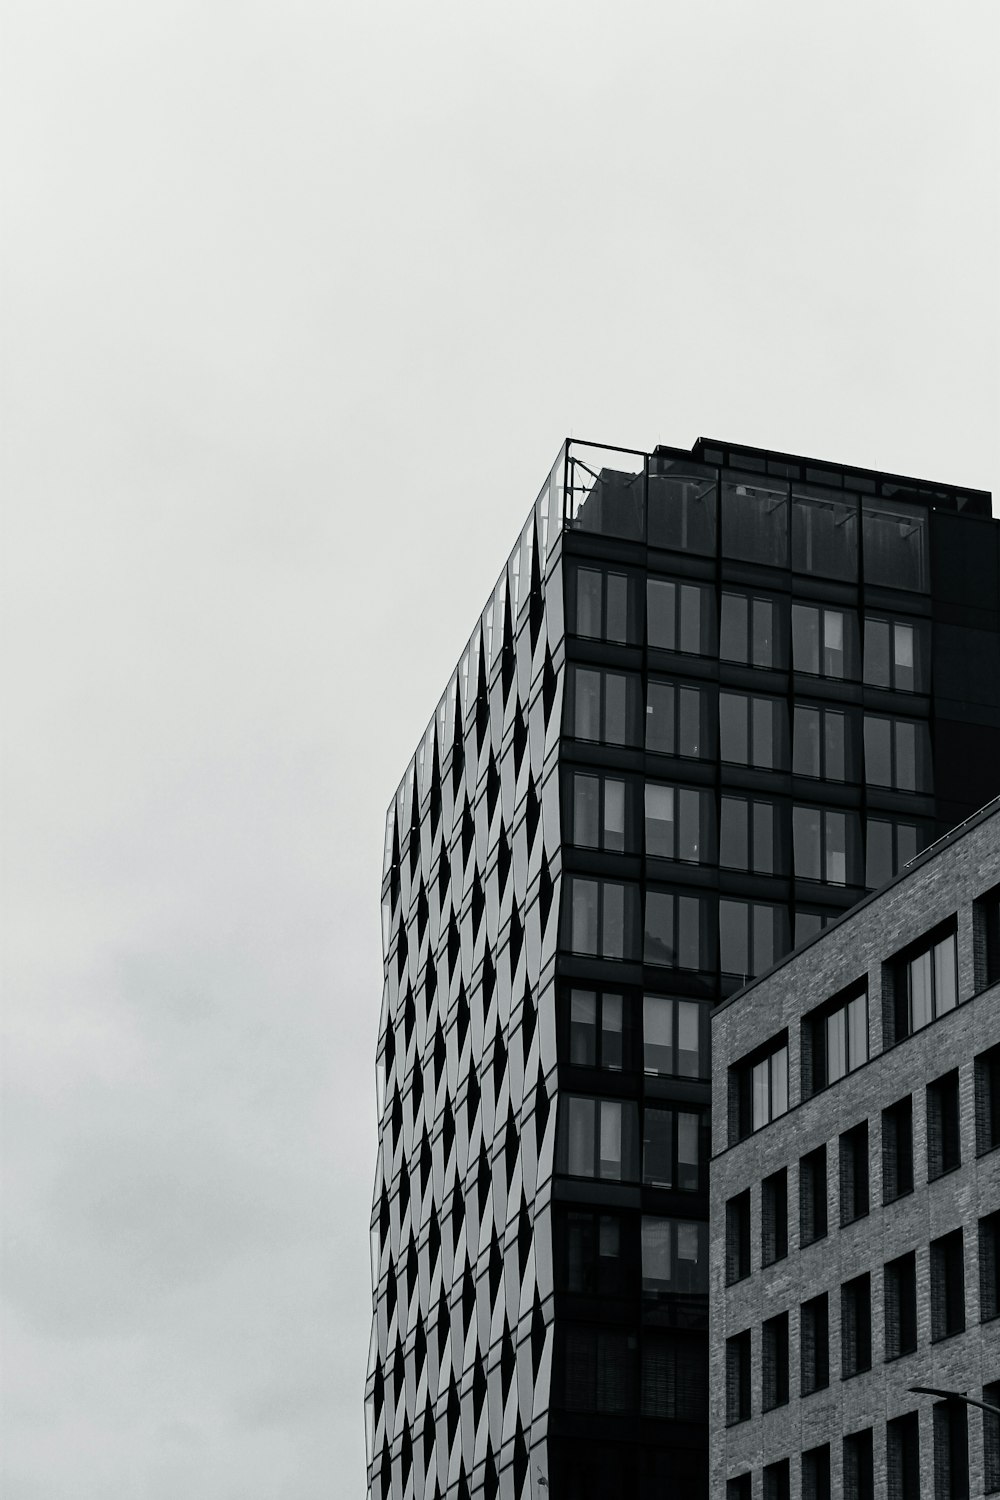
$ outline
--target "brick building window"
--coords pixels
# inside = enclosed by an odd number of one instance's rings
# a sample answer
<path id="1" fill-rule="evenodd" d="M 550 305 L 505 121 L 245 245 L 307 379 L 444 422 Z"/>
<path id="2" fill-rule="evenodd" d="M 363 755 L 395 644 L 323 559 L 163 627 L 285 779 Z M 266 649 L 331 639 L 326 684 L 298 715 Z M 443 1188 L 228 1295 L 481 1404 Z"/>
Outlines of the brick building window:
<path id="1" fill-rule="evenodd" d="M 930 1247 L 931 1333 L 932 1341 L 938 1341 L 965 1330 L 965 1320 L 963 1232 L 959 1229 L 932 1241 Z"/>
<path id="2" fill-rule="evenodd" d="M 1000 1210 L 979 1220 L 978 1230 L 979 1252 L 980 1320 L 985 1323 L 1000 1315 Z"/>
<path id="3" fill-rule="evenodd" d="M 788 1403 L 789 1397 L 789 1317 L 787 1311 L 763 1322 L 762 1328 L 762 1408 L 766 1411 Z"/>
<path id="4" fill-rule="evenodd" d="M 787 1257 L 788 1247 L 787 1169 L 782 1167 L 779 1171 L 763 1179 L 761 1191 L 761 1261 L 763 1266 L 767 1266 Z"/>
<path id="5" fill-rule="evenodd" d="M 843 1500 L 874 1500 L 873 1434 L 871 1427 L 846 1436 L 843 1441 Z"/>
<path id="6" fill-rule="evenodd" d="M 747 1330 L 726 1340 L 726 1425 L 734 1425 L 751 1417 L 751 1331 Z"/>
<path id="7" fill-rule="evenodd" d="M 748 1472 L 728 1479 L 726 1489 L 726 1500 L 752 1500 L 752 1474 Z"/>
<path id="8" fill-rule="evenodd" d="M 884 1274 L 885 1357 L 887 1361 L 898 1358 L 915 1350 L 917 1341 L 915 1252 L 911 1251 L 885 1264 Z"/>
<path id="9" fill-rule="evenodd" d="M 824 1293 L 802 1304 L 800 1321 L 801 1393 L 805 1396 L 827 1387 L 829 1383 L 829 1355 L 828 1294 Z"/>
<path id="10" fill-rule="evenodd" d="M 928 1180 L 932 1181 L 959 1167 L 961 1160 L 959 1075 L 956 1068 L 932 1082 L 927 1088 L 927 1134 Z"/>
<path id="11" fill-rule="evenodd" d="M 802 1024 L 802 1070 L 804 1095 L 810 1096 L 859 1067 L 868 1060 L 868 1022 L 867 989 L 862 987 L 852 994 L 838 996 L 806 1016 Z"/>
<path id="12" fill-rule="evenodd" d="M 827 1205 L 826 1148 L 825 1144 L 801 1158 L 799 1166 L 800 1246 L 804 1248 L 827 1235 Z"/>
<path id="13" fill-rule="evenodd" d="M 729 1069 L 729 1112 L 730 1144 L 736 1143 L 785 1113 L 788 1108 L 788 1046 L 787 1031 L 783 1031 Z"/>
<path id="14" fill-rule="evenodd" d="M 964 1403 L 953 1401 L 936 1402 L 933 1408 L 934 1484 L 934 1500 L 970 1500 L 967 1409 Z"/>
<path id="15" fill-rule="evenodd" d="M 868 1214 L 869 1210 L 869 1143 L 868 1122 L 864 1121 L 840 1136 L 840 1225 L 846 1225 Z"/>
<path id="16" fill-rule="evenodd" d="M 747 1190 L 726 1202 L 726 1280 L 728 1286 L 750 1275 L 750 1234 L 751 1192 Z"/>
<path id="17" fill-rule="evenodd" d="M 1000 1493 L 1000 1381 L 983 1386 L 982 1399 L 984 1404 L 997 1408 L 996 1412 L 983 1412 L 984 1492 L 988 1494 Z"/>
<path id="18" fill-rule="evenodd" d="M 975 984 L 977 992 L 1000 981 L 1000 886 L 996 886 L 973 904 L 973 924 Z"/>
<path id="19" fill-rule="evenodd" d="M 882 1147 L 883 1203 L 888 1204 L 913 1191 L 913 1150 L 912 1097 L 908 1095 L 882 1112 Z"/>
<path id="20" fill-rule="evenodd" d="M 828 1443 L 802 1453 L 802 1500 L 830 1500 L 830 1450 Z"/>
<path id="21" fill-rule="evenodd" d="M 975 1094 L 977 1155 L 983 1155 L 1000 1145 L 1000 1043 L 975 1057 Z"/>
<path id="22" fill-rule="evenodd" d="M 841 1326 L 842 1378 L 847 1379 L 871 1369 L 872 1357 L 871 1328 L 871 1275 L 866 1273 L 843 1284 L 841 1290 Z"/>
<path id="23" fill-rule="evenodd" d="M 897 1043 L 954 1008 L 958 1002 L 956 920 L 951 919 L 903 950 L 884 966 L 885 1030 L 889 1045 Z"/>
<path id="24" fill-rule="evenodd" d="M 920 1483 L 919 1425 L 917 1413 L 911 1412 L 889 1421 L 886 1428 L 887 1448 L 887 1500 L 921 1500 Z"/>
<path id="25" fill-rule="evenodd" d="M 790 1500 L 790 1462 L 787 1457 L 777 1462 L 765 1466 L 763 1472 L 763 1500 Z"/>

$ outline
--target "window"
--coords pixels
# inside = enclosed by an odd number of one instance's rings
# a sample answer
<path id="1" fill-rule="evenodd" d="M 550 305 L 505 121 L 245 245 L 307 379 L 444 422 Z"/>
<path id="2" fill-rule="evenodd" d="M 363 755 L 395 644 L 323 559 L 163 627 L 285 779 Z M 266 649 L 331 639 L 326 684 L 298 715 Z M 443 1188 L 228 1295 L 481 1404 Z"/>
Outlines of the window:
<path id="1" fill-rule="evenodd" d="M 931 791 L 931 763 L 929 728 L 926 722 L 889 718 L 866 714 L 864 720 L 865 779 L 867 784 L 914 792 Z"/>
<path id="2" fill-rule="evenodd" d="M 866 821 L 866 865 L 865 884 L 871 888 L 877 888 L 892 878 L 919 853 L 926 843 L 925 831 L 920 825 L 877 817 L 868 817 Z"/>
<path id="3" fill-rule="evenodd" d="M 643 1068 L 646 1073 L 694 1078 L 710 1078 L 709 1039 L 710 1007 L 704 1002 L 647 993 L 643 998 Z"/>
<path id="4" fill-rule="evenodd" d="M 864 682 L 870 686 L 891 689 L 898 692 L 927 692 L 928 627 L 924 622 L 906 621 L 866 615 L 864 630 Z"/>
<path id="5" fill-rule="evenodd" d="M 762 903 L 724 899 L 719 901 L 719 923 L 720 965 L 723 972 L 744 979 L 765 972 L 788 948 L 788 916 L 786 908 Z"/>
<path id="6" fill-rule="evenodd" d="M 969 1478 L 967 1407 L 961 1401 L 946 1401 L 936 1402 L 933 1408 L 933 1423 L 935 1500 L 970 1500 Z"/>
<path id="7" fill-rule="evenodd" d="M 719 655 L 721 659 L 758 667 L 771 668 L 783 666 L 783 653 L 779 648 L 777 629 L 779 615 L 777 603 L 770 598 L 725 591 L 722 596 Z"/>
<path id="8" fill-rule="evenodd" d="M 976 993 L 1000 981 L 1000 885 L 975 901 L 973 910 L 975 986 Z"/>
<path id="9" fill-rule="evenodd" d="M 891 1042 L 898 1042 L 955 1007 L 958 1001 L 955 920 L 923 938 L 897 956 L 885 969 L 887 996 L 892 1002 L 886 1030 L 891 1033 Z"/>
<path id="10" fill-rule="evenodd" d="M 659 472 L 661 468 L 676 464 L 676 459 L 653 457 L 649 460 L 647 481 L 648 541 L 650 545 L 684 552 L 714 556 L 716 552 L 716 528 L 717 487 L 715 475 L 706 469 L 696 475 L 694 465 L 691 473 Z"/>
<path id="11" fill-rule="evenodd" d="M 830 884 L 858 884 L 860 879 L 860 819 L 857 813 L 810 807 L 796 806 L 793 810 L 793 845 L 796 878 L 821 881 Z"/>
<path id="12" fill-rule="evenodd" d="M 869 1214 L 869 1141 L 868 1122 L 864 1121 L 840 1136 L 840 1170 L 841 1226 L 847 1225 Z"/>
<path id="13" fill-rule="evenodd" d="M 782 1168 L 762 1181 L 761 1258 L 763 1267 L 773 1264 L 787 1256 L 788 1249 L 787 1174 L 787 1168 Z"/>
<path id="14" fill-rule="evenodd" d="M 802 1453 L 802 1500 L 830 1500 L 830 1451 L 829 1444 L 825 1444 Z"/>
<path id="15" fill-rule="evenodd" d="M 960 1167 L 961 1161 L 959 1076 L 956 1068 L 927 1086 L 927 1132 L 928 1180 L 932 1181 Z"/>
<path id="16" fill-rule="evenodd" d="M 701 1296 L 708 1294 L 708 1226 L 706 1222 L 644 1215 L 641 1223 L 642 1290 L 646 1294 L 665 1295 Z"/>
<path id="17" fill-rule="evenodd" d="M 1000 1043 L 975 1057 L 976 1130 L 977 1154 L 981 1156 L 995 1149 L 1000 1143 Z"/>
<path id="18" fill-rule="evenodd" d="M 1000 1313 L 1000 1211 L 996 1211 L 978 1221 L 980 1300 L 980 1322 L 986 1322 L 995 1319 Z"/>
<path id="19" fill-rule="evenodd" d="M 579 566 L 575 573 L 575 603 L 574 626 L 577 636 L 623 644 L 637 642 L 638 636 L 635 602 L 635 580 L 624 573 L 605 571 L 596 568 Z"/>
<path id="20" fill-rule="evenodd" d="M 990 1412 L 983 1411 L 984 1489 L 985 1494 L 1000 1493 L 1000 1382 L 994 1382 L 983 1387 L 982 1394 L 983 1403 L 996 1409 Z"/>
<path id="21" fill-rule="evenodd" d="M 782 567 L 788 567 L 788 488 L 778 481 L 735 477 L 722 483 L 722 552 L 724 557 Z"/>
<path id="22" fill-rule="evenodd" d="M 829 1383 L 828 1310 L 828 1293 L 823 1293 L 802 1304 L 800 1325 L 801 1333 L 801 1394 L 806 1396 L 826 1387 Z"/>
<path id="23" fill-rule="evenodd" d="M 887 1500 L 921 1500 L 920 1480 L 919 1427 L 917 1412 L 911 1412 L 887 1422 Z"/>
<path id="24" fill-rule="evenodd" d="M 565 1342 L 564 1394 L 566 1407 L 573 1411 L 595 1411 L 610 1414 L 622 1414 L 634 1408 L 634 1342 L 627 1334 L 592 1326 L 572 1326 L 566 1329 Z"/>
<path id="25" fill-rule="evenodd" d="M 704 1338 L 676 1333 L 645 1332 L 643 1340 L 641 1410 L 643 1415 L 673 1421 L 703 1423 L 707 1421 L 708 1392 L 707 1348 Z"/>
<path id="26" fill-rule="evenodd" d="M 643 957 L 647 964 L 694 970 L 706 968 L 706 937 L 707 915 L 704 902 L 700 897 L 685 896 L 651 888 L 646 888 Z"/>
<path id="27" fill-rule="evenodd" d="M 763 1472 L 763 1500 L 790 1500 L 790 1460 L 786 1458 L 765 1466 Z"/>
<path id="28" fill-rule="evenodd" d="M 710 586 L 648 577 L 647 582 L 647 642 L 649 647 L 685 653 L 715 655 L 715 608 L 714 591 Z"/>
<path id="29" fill-rule="evenodd" d="M 880 498 L 863 501 L 862 507 L 864 576 L 866 583 L 924 592 L 929 588 L 927 536 L 928 526 L 927 510 Z"/>
<path id="30" fill-rule="evenodd" d="M 642 1180 L 646 1183 L 680 1192 L 698 1192 L 703 1188 L 709 1153 L 707 1134 L 708 1116 L 699 1112 L 646 1105 L 643 1116 Z"/>
<path id="31" fill-rule="evenodd" d="M 727 691 L 719 691 L 719 752 L 721 761 L 765 769 L 784 769 L 787 763 L 786 740 L 786 708 L 781 700 Z"/>
<path id="32" fill-rule="evenodd" d="M 873 1430 L 869 1428 L 846 1436 L 843 1441 L 843 1500 L 874 1500 Z"/>
<path id="33" fill-rule="evenodd" d="M 766 1411 L 788 1403 L 789 1397 L 789 1317 L 786 1311 L 765 1321 L 762 1326 L 762 1409 Z"/>
<path id="34" fill-rule="evenodd" d="M 796 775 L 841 782 L 856 782 L 859 778 L 858 738 L 856 716 L 843 710 L 796 704 L 794 711 L 793 760 L 792 769 Z"/>
<path id="35" fill-rule="evenodd" d="M 749 1471 L 729 1479 L 726 1486 L 726 1500 L 752 1500 L 752 1477 Z"/>
<path id="36" fill-rule="evenodd" d="M 732 1425 L 749 1419 L 751 1412 L 751 1343 L 750 1330 L 726 1340 L 726 1399 L 727 1425 Z"/>
<path id="37" fill-rule="evenodd" d="M 642 742 L 640 724 L 640 680 L 637 675 L 579 666 L 570 668 L 567 713 L 572 735 L 578 739 L 616 745 L 640 746 Z"/>
<path id="38" fill-rule="evenodd" d="M 803 1021 L 802 1040 L 803 1088 L 807 1097 L 835 1082 L 864 1064 L 868 1058 L 868 1024 L 867 991 L 864 987 L 847 996 L 841 995 L 806 1016 Z"/>
<path id="39" fill-rule="evenodd" d="M 674 787 L 651 781 L 645 783 L 645 851 L 648 856 L 697 863 L 712 859 L 714 839 L 714 799 L 711 793 L 688 788 Z"/>
<path id="40" fill-rule="evenodd" d="M 572 988 L 569 998 L 569 1061 L 572 1066 L 595 1067 L 619 1071 L 629 1062 L 631 1053 L 629 1019 L 627 1002 L 621 993 L 578 988 Z"/>
<path id="41" fill-rule="evenodd" d="M 761 1048 L 729 1068 L 730 1144 L 744 1138 L 786 1112 L 788 1108 L 788 1053 L 787 1030 L 773 1038 Z"/>
<path id="42" fill-rule="evenodd" d="M 614 959 L 634 959 L 638 957 L 638 887 L 632 884 L 573 876 L 566 880 L 564 943 L 575 953 Z"/>
<path id="43" fill-rule="evenodd" d="M 930 1247 L 931 1336 L 934 1343 L 965 1330 L 963 1230 L 959 1229 L 932 1241 Z"/>
<path id="44" fill-rule="evenodd" d="M 799 1168 L 800 1223 L 800 1247 L 804 1248 L 827 1235 L 827 1203 L 826 1148 L 824 1144 L 801 1158 Z"/>
<path id="45" fill-rule="evenodd" d="M 888 1204 L 912 1192 L 914 1183 L 913 1160 L 912 1097 L 908 1095 L 882 1112 L 882 1147 L 883 1203 Z"/>
<path id="46" fill-rule="evenodd" d="M 911 1251 L 885 1264 L 884 1272 L 885 1359 L 890 1361 L 915 1351 L 917 1341 L 915 1252 Z"/>
<path id="47" fill-rule="evenodd" d="M 866 1273 L 843 1284 L 841 1288 L 841 1331 L 842 1377 L 848 1379 L 871 1369 L 872 1360 L 871 1333 L 871 1275 Z"/>
<path id="48" fill-rule="evenodd" d="M 709 693 L 704 689 L 651 679 L 648 684 L 646 713 L 645 748 L 649 751 L 687 758 L 701 758 L 713 754 L 709 738 Z"/>
<path id="49" fill-rule="evenodd" d="M 858 576 L 858 507 L 854 498 L 833 497 L 818 491 L 792 492 L 793 521 L 792 525 L 793 568 L 796 572 L 852 581 Z"/>
<path id="50" fill-rule="evenodd" d="M 630 1101 L 572 1095 L 566 1095 L 562 1122 L 559 1156 L 559 1170 L 567 1175 L 614 1181 L 635 1181 L 637 1177 L 636 1144 L 637 1128 L 636 1104 Z"/>
<path id="51" fill-rule="evenodd" d="M 794 671 L 841 680 L 858 678 L 858 620 L 853 612 L 828 607 L 794 603 L 791 610 Z"/>
<path id="52" fill-rule="evenodd" d="M 570 775 L 569 822 L 572 842 L 578 847 L 601 849 L 612 852 L 633 852 L 638 846 L 635 808 L 637 788 L 620 778 L 576 771 Z"/>
<path id="53" fill-rule="evenodd" d="M 632 1289 L 629 1271 L 631 1258 L 625 1253 L 623 1223 L 618 1215 L 582 1210 L 571 1210 L 566 1214 L 563 1258 L 561 1264 L 560 1289 L 570 1293 L 594 1296 L 627 1296 Z"/>
<path id="54" fill-rule="evenodd" d="M 721 803 L 720 862 L 724 867 L 766 874 L 782 874 L 782 841 L 780 834 L 781 810 L 770 801 L 734 795 L 722 795 Z"/>
<path id="55" fill-rule="evenodd" d="M 812 938 L 825 929 L 836 917 L 839 913 L 827 911 L 822 912 L 796 907 L 794 919 L 794 945 L 798 946 Z"/>
<path id="56" fill-rule="evenodd" d="M 749 1189 L 726 1201 L 726 1279 L 727 1285 L 736 1283 L 750 1275 L 751 1268 L 750 1253 L 751 1197 Z"/>

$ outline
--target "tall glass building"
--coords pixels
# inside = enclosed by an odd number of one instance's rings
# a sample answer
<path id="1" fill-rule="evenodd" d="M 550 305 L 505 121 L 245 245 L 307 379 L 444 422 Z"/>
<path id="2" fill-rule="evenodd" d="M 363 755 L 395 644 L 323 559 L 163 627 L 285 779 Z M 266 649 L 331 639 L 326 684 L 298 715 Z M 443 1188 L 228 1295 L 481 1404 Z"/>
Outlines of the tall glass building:
<path id="1" fill-rule="evenodd" d="M 371 1227 L 374 1309 L 365 1403 L 371 1497 L 601 1500 L 708 1495 L 708 1183 L 711 1008 L 902 868 L 920 849 L 1000 792 L 1000 535 L 988 494 L 699 439 L 690 452 L 662 447 L 649 454 L 571 442 L 563 446 L 387 812 L 382 900 L 385 977 L 377 1052 L 379 1143 Z M 781 1087 L 762 1071 L 754 1088 Z"/>

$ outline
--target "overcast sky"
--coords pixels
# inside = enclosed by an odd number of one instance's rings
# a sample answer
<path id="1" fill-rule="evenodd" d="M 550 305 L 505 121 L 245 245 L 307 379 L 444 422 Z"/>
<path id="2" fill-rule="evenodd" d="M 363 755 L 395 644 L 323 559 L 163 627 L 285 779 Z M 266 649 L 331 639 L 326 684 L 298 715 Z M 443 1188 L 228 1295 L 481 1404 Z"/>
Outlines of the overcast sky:
<path id="1" fill-rule="evenodd" d="M 370 1322 L 368 1220 L 376 1150 L 373 1057 L 382 989 L 378 903 L 384 810 L 564 435 L 646 447 L 712 436 L 998 490 L 997 0 L 588 3 L 307 3 L 303 0 L 7 0 L 2 43 L 4 138 L 4 824 L 5 1500 L 313 1500 L 364 1495 L 363 1389 Z"/>

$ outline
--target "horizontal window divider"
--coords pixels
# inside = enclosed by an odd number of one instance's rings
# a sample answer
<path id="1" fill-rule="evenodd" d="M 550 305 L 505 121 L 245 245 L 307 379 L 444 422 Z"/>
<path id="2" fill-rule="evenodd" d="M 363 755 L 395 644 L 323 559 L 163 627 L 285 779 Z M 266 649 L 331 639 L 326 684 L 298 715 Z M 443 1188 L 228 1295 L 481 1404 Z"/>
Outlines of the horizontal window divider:
<path id="1" fill-rule="evenodd" d="M 641 1190 L 637 1185 L 616 1183 L 606 1180 L 592 1180 L 584 1178 L 571 1178 L 557 1175 L 553 1183 L 552 1196 L 554 1201 L 596 1205 L 600 1206 L 639 1209 L 641 1205 Z M 695 1195 L 683 1195 L 688 1201 Z"/>
<path id="2" fill-rule="evenodd" d="M 863 702 L 862 686 L 860 680 L 847 680 L 809 673 L 795 672 L 792 679 L 791 697 L 793 702 L 800 703 L 815 700 L 861 706 Z"/>

